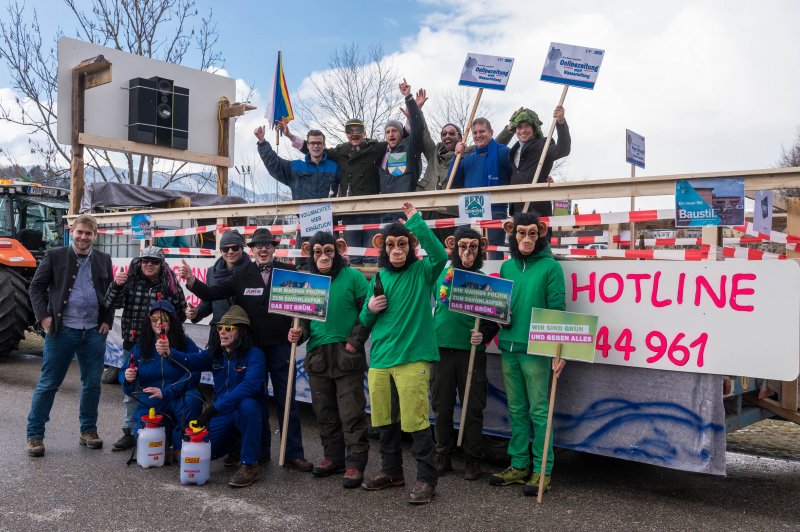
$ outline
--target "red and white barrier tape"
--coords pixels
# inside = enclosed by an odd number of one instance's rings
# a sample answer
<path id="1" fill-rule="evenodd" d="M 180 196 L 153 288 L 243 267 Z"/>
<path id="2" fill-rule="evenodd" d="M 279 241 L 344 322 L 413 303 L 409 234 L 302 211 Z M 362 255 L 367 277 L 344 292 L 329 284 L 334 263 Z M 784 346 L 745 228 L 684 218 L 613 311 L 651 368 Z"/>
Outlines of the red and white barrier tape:
<path id="1" fill-rule="evenodd" d="M 786 260 L 786 256 L 767 252 L 749 248 L 724 246 L 723 249 L 723 256 L 727 258 L 754 260 Z"/>
<path id="2" fill-rule="evenodd" d="M 791 235 L 777 231 L 772 230 L 768 233 L 761 233 L 755 230 L 749 221 L 745 221 L 745 225 L 732 227 L 734 230 L 771 242 L 787 245 L 786 246 L 787 251 L 800 251 L 800 236 Z"/>

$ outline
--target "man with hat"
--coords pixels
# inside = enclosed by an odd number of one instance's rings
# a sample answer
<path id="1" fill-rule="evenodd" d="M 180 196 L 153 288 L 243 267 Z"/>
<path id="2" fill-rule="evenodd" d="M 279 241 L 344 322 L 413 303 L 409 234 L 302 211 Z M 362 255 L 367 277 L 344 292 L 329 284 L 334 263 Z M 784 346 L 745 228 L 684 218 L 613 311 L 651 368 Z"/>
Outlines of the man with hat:
<path id="1" fill-rule="evenodd" d="M 214 286 L 209 286 L 195 278 L 188 264 L 184 261 L 179 270 L 180 276 L 187 281 L 187 288 L 200 298 L 207 301 L 231 298 L 234 305 L 238 305 L 246 312 L 253 334 L 253 344 L 261 349 L 265 355 L 266 371 L 271 379 L 274 395 L 278 405 L 278 420 L 282 427 L 285 397 L 288 383 L 290 348 L 287 338 L 291 323 L 290 317 L 269 313 L 268 308 L 272 269 L 284 269 L 295 270 L 294 266 L 273 260 L 276 248 L 280 242 L 267 228 L 258 228 L 248 244 L 254 260 L 235 268 L 231 275 L 221 280 Z M 286 464 L 300 471 L 310 472 L 314 466 L 304 458 L 299 414 L 296 403 L 292 396 L 288 427 L 286 457 Z M 269 447 L 269 427 L 265 416 L 262 446 L 262 452 L 266 453 Z"/>
<path id="2" fill-rule="evenodd" d="M 182 323 L 186 318 L 186 302 L 184 294 L 174 273 L 165 262 L 165 257 L 162 249 L 156 246 L 149 246 L 142 250 L 139 257 L 133 259 L 127 269 L 119 269 L 113 282 L 109 285 L 105 298 L 105 304 L 112 310 L 122 308 L 121 328 L 123 343 L 123 360 L 125 365 L 132 348 L 139 339 L 142 332 L 141 325 L 147 317 L 152 303 L 159 300 L 169 301 L 173 305 L 178 320 Z M 133 434 L 138 422 L 135 413 L 138 404 L 125 394 L 123 401 L 126 411 L 126 416 L 122 427 L 123 435 L 112 447 L 112 451 L 122 451 L 136 446 Z"/>
<path id="3" fill-rule="evenodd" d="M 531 184 L 546 141 L 541 129 L 542 122 L 534 111 L 526 108 L 520 108 L 512 114 L 509 124 L 497 135 L 497 142 L 507 145 L 515 133 L 518 140 L 510 149 L 510 158 L 512 171 L 509 181 L 510 185 L 525 184 Z M 556 122 L 557 143 L 554 138 L 550 144 L 537 183 L 552 182 L 550 175 L 555 161 L 570 154 L 571 148 L 571 138 L 563 107 L 559 105 L 554 110 L 553 117 Z M 536 201 L 531 203 L 529 209 L 537 212 L 541 216 L 552 216 L 552 203 L 548 201 Z M 510 205 L 510 215 L 522 211 L 525 203 L 514 203 Z"/>

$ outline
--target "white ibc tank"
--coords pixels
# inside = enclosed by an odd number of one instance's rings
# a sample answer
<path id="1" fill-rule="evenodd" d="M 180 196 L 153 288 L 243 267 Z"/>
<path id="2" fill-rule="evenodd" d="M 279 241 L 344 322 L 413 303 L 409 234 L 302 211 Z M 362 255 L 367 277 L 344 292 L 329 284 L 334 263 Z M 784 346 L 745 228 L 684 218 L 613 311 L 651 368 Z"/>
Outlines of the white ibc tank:
<path id="1" fill-rule="evenodd" d="M 164 466 L 165 457 L 166 437 L 165 428 L 159 425 L 163 416 L 155 414 L 155 409 L 151 408 L 148 415 L 142 416 L 142 420 L 145 422 L 146 426 L 138 431 L 137 442 L 136 460 L 139 465 L 144 468 Z"/>
<path id="2" fill-rule="evenodd" d="M 203 485 L 207 482 L 210 476 L 211 452 L 211 443 L 205 440 L 209 433 L 203 428 L 197 429 L 195 421 L 191 421 L 186 431 L 186 436 L 182 445 L 180 464 L 180 482 L 184 485 L 190 484 Z"/>

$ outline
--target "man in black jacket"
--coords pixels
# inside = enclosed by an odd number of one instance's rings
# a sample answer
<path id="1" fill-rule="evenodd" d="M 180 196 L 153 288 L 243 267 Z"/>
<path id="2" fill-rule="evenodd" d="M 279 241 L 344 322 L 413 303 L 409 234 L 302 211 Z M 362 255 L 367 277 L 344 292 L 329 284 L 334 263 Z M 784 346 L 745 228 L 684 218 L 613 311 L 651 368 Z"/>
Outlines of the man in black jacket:
<path id="1" fill-rule="evenodd" d="M 496 142 L 507 145 L 516 133 L 518 141 L 512 147 L 510 153 L 511 164 L 513 170 L 509 181 L 510 185 L 527 184 L 532 184 L 535 172 L 546 141 L 541 129 L 542 122 L 534 111 L 526 108 L 519 108 L 512 116 L 508 125 L 497 137 Z M 570 154 L 571 148 L 571 138 L 563 107 L 559 105 L 554 109 L 553 118 L 556 122 L 557 141 L 552 139 L 540 173 L 537 179 L 537 183 L 551 182 L 550 175 L 555 161 Z M 529 210 L 534 210 L 541 216 L 552 216 L 552 203 L 548 201 L 535 201 L 530 204 Z M 525 203 L 514 203 L 510 205 L 510 215 L 522 211 Z"/>
<path id="2" fill-rule="evenodd" d="M 295 270 L 294 266 L 273 260 L 276 246 L 281 241 L 273 237 L 269 229 L 256 229 L 248 245 L 252 250 L 254 261 L 243 264 L 233 269 L 233 273 L 213 286 L 209 286 L 196 279 L 185 260 L 179 270 L 179 276 L 186 280 L 188 289 L 202 300 L 211 301 L 233 297 L 233 305 L 239 305 L 247 312 L 254 338 L 254 342 L 265 354 L 267 374 L 271 379 L 274 394 L 278 407 L 278 419 L 281 427 L 287 387 L 290 352 L 290 344 L 286 341 L 292 320 L 286 316 L 269 313 L 270 280 L 272 269 L 286 269 Z M 304 458 L 299 413 L 296 402 L 292 396 L 288 429 L 285 464 L 300 471 L 310 472 L 314 466 Z M 269 457 L 269 425 L 265 416 L 262 455 Z"/>
<path id="3" fill-rule="evenodd" d="M 111 256 L 91 247 L 98 233 L 96 220 L 91 215 L 80 215 L 74 220 L 72 228 L 73 245 L 47 251 L 30 284 L 29 292 L 36 320 L 46 332 L 41 373 L 32 399 L 27 428 L 27 451 L 30 456 L 39 457 L 44 455 L 45 449 L 43 442 L 46 424 L 57 392 L 65 377 L 73 358 L 77 358 L 82 384 L 79 413 L 80 427 L 79 443 L 98 450 L 103 444 L 97 433 L 97 421 L 106 338 L 113 323 L 113 312 L 105 304 L 105 294 L 113 277 Z"/>

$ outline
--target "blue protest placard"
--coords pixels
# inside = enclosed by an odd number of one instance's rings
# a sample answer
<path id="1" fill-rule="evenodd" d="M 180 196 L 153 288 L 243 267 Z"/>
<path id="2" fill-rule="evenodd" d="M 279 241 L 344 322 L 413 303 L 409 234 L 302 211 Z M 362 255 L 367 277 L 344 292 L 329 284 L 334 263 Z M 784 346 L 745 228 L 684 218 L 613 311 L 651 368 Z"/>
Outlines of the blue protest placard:
<path id="1" fill-rule="evenodd" d="M 449 310 L 501 323 L 509 323 L 510 317 L 510 305 L 513 282 L 508 280 L 459 269 L 453 269 L 449 297 Z"/>
<path id="2" fill-rule="evenodd" d="M 326 321 L 330 289 L 331 277 L 283 269 L 273 269 L 271 277 L 270 299 L 268 309 L 273 313 L 320 321 Z"/>
<path id="3" fill-rule="evenodd" d="M 643 169 L 645 168 L 645 137 L 626 128 L 626 162 L 627 162 Z"/>
<path id="4" fill-rule="evenodd" d="M 593 89 L 595 84 L 604 55 L 604 50 L 559 43 L 551 43 L 546 58 L 545 64 L 540 79 L 543 81 L 589 89 Z"/>
<path id="5" fill-rule="evenodd" d="M 152 238 L 152 229 L 151 218 L 149 214 L 135 214 L 131 216 L 131 224 L 133 239 L 136 240 L 143 240 Z"/>
<path id="6" fill-rule="evenodd" d="M 706 179 L 680 180 L 676 181 L 675 208 L 676 216 L 675 227 L 724 226 L 744 225 L 744 182 L 742 178 L 711 178 Z"/>
<path id="7" fill-rule="evenodd" d="M 469 53 L 462 68 L 459 85 L 498 90 L 505 90 L 514 60 L 513 58 L 501 57 L 479 54 Z"/>

